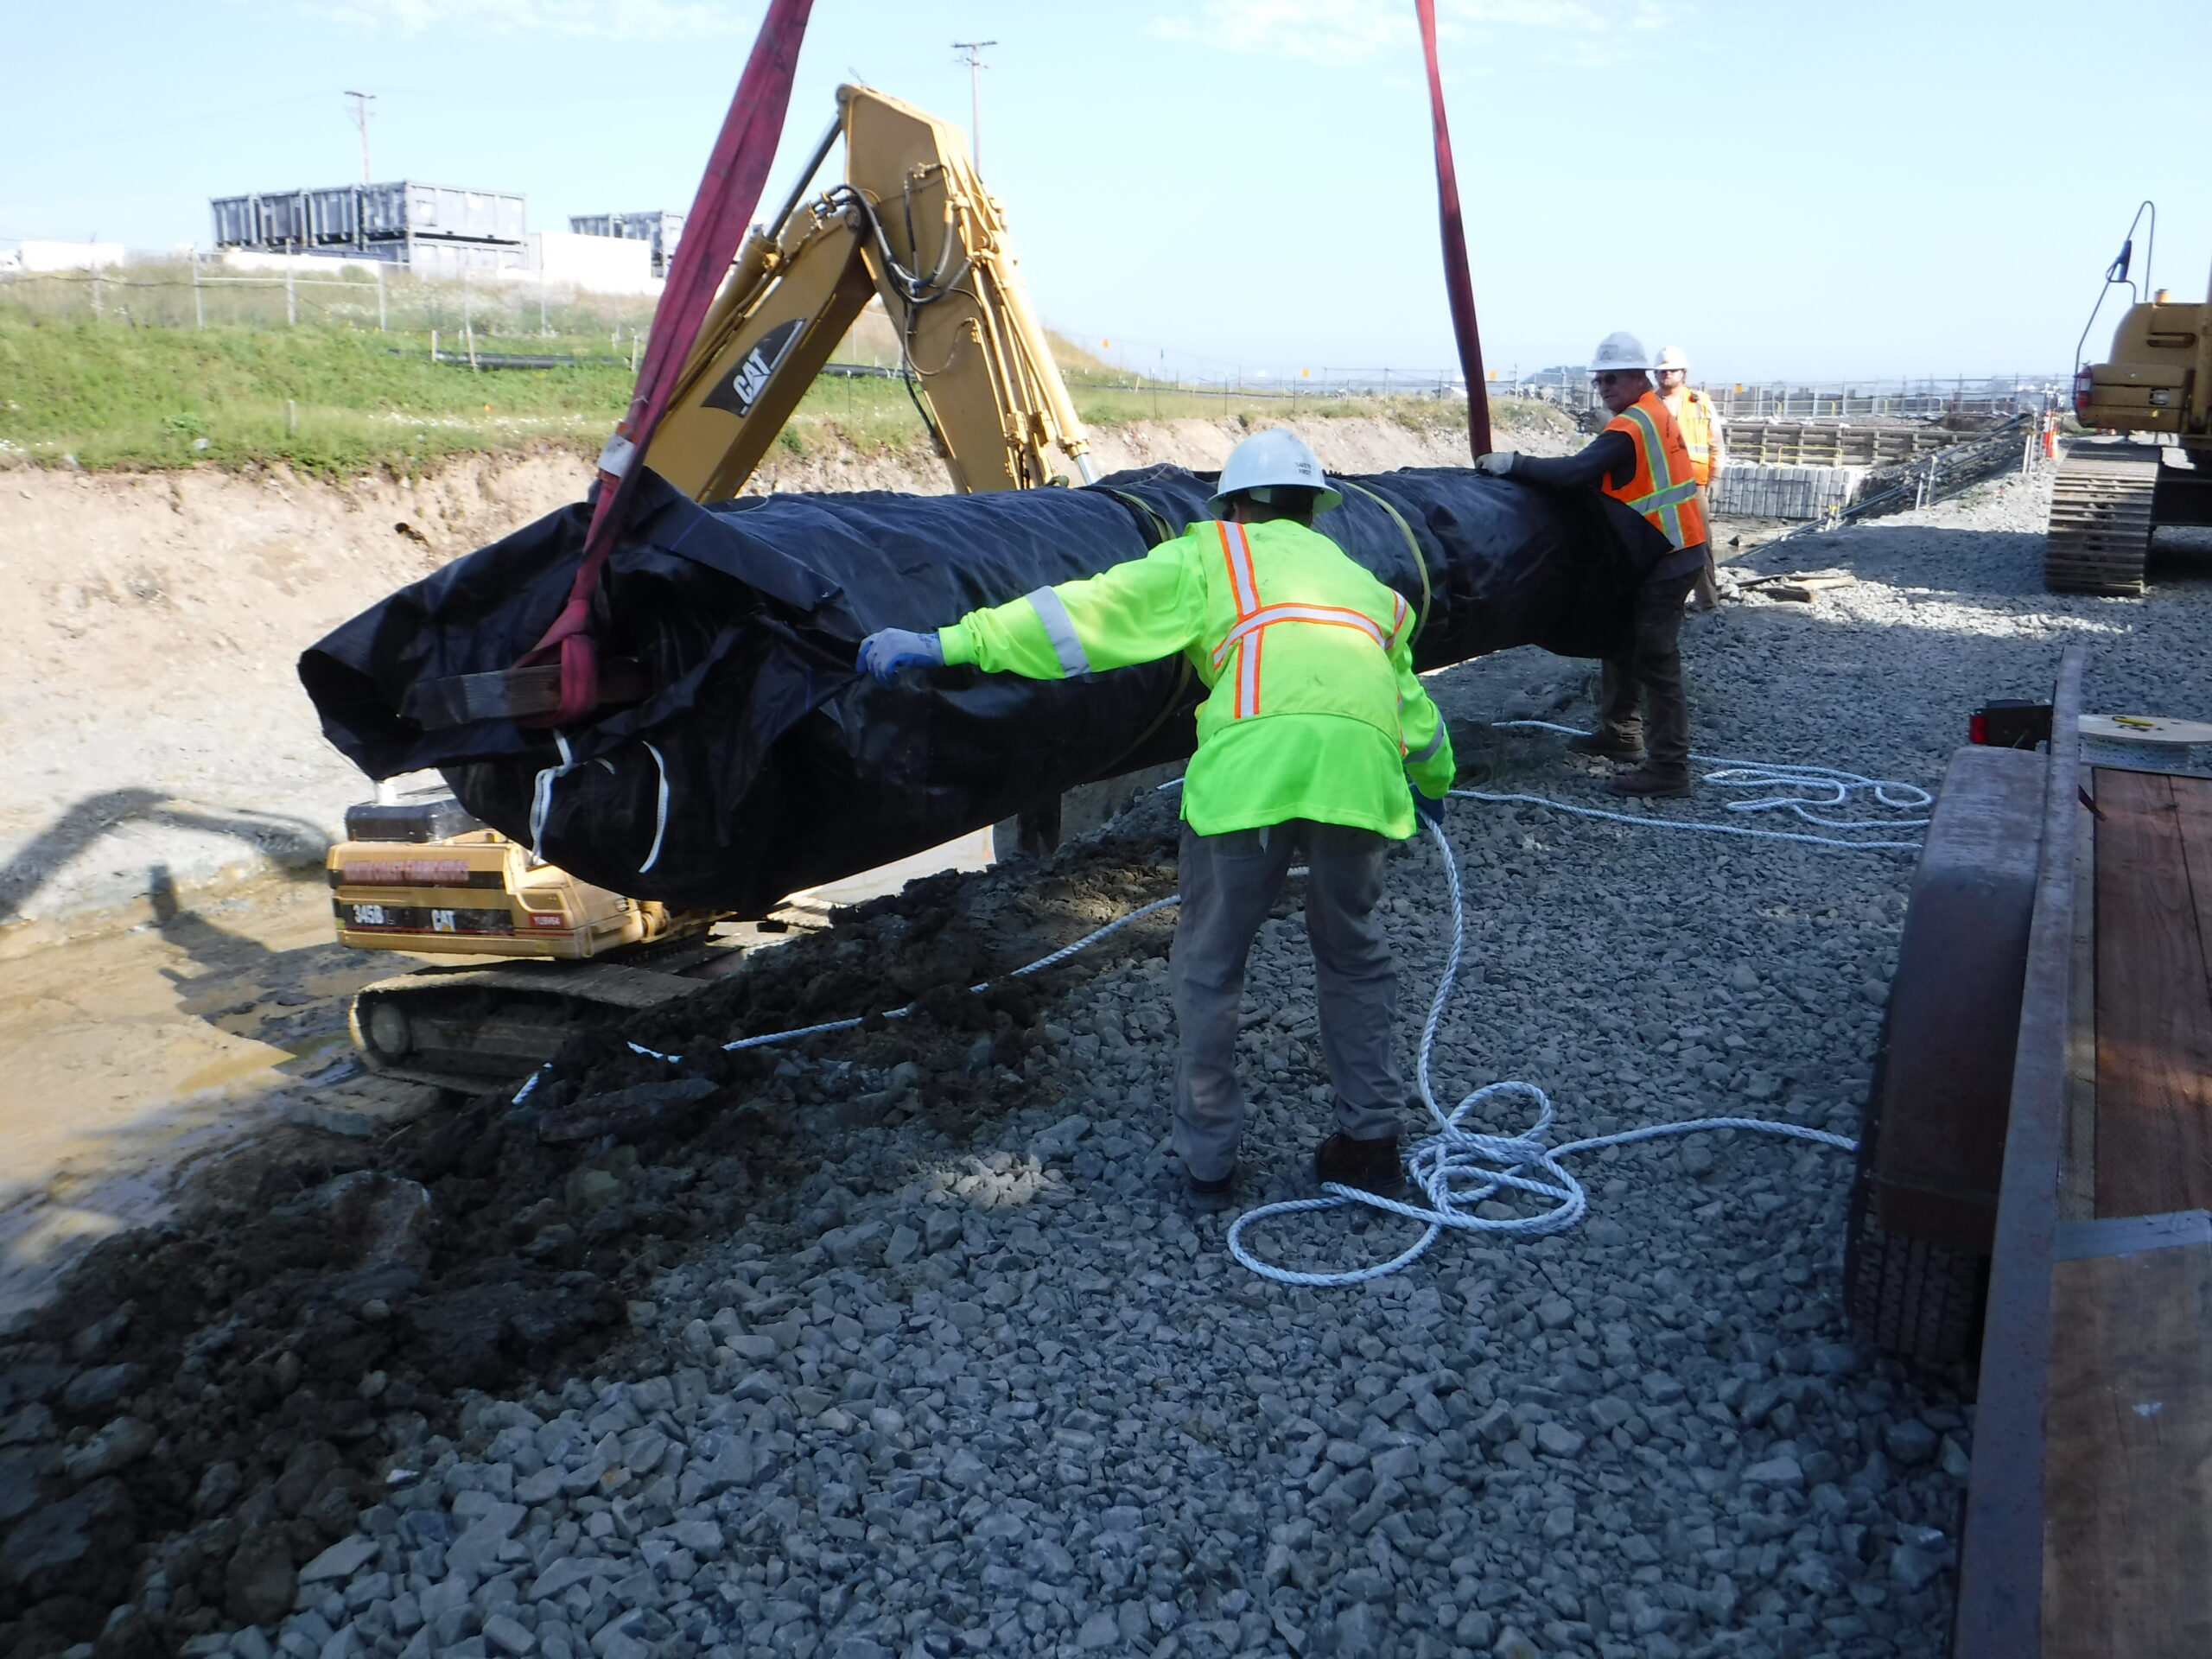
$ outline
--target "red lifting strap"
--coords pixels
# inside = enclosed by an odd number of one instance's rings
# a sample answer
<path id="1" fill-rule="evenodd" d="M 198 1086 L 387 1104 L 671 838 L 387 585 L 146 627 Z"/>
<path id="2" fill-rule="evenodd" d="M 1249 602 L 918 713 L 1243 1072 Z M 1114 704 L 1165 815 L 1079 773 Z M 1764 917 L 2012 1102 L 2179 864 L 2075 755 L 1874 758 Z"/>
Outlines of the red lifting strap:
<path id="1" fill-rule="evenodd" d="M 1486 385 L 1465 245 L 1465 232 L 1438 58 L 1434 0 L 1415 0 L 1425 59 L 1431 106 L 1442 248 L 1448 299 L 1458 351 L 1469 401 L 1469 433 L 1472 453 L 1478 457 L 1492 449 Z"/>
<path id="2" fill-rule="evenodd" d="M 784 127 L 796 66 L 812 0 L 772 0 L 689 215 L 656 310 L 632 400 L 601 461 L 599 493 L 587 533 L 584 554 L 563 610 L 518 668 L 559 661 L 559 706 L 530 724 L 559 725 L 577 720 L 597 705 L 599 666 L 589 625 L 590 601 L 609 553 L 642 456 L 674 393 L 696 334 L 739 248 L 761 193 Z"/>

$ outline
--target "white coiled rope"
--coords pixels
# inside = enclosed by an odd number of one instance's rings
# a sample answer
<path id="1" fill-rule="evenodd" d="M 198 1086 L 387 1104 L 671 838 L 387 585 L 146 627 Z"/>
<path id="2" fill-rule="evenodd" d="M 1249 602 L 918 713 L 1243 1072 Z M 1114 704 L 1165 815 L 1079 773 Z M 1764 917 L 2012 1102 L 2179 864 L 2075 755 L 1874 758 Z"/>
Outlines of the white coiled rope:
<path id="1" fill-rule="evenodd" d="M 1809 1141 L 1849 1152 L 1857 1148 L 1851 1138 L 1787 1122 L 1723 1116 L 1658 1125 L 1548 1147 L 1542 1138 L 1554 1122 L 1554 1106 L 1541 1089 L 1526 1082 L 1503 1081 L 1476 1089 L 1447 1112 L 1437 1103 L 1431 1083 L 1431 1056 L 1444 1012 L 1452 995 L 1464 952 L 1465 925 L 1464 898 L 1457 861 L 1440 823 L 1425 823 L 1443 860 L 1454 922 L 1451 947 L 1429 1010 L 1418 1052 L 1416 1075 L 1420 1096 L 1438 1130 L 1414 1145 L 1408 1157 L 1408 1173 L 1428 1200 L 1426 1205 L 1403 1202 L 1334 1182 L 1324 1185 L 1322 1196 L 1275 1202 L 1244 1212 L 1230 1226 L 1225 1241 L 1231 1255 L 1252 1273 L 1277 1282 L 1309 1287 L 1345 1286 L 1380 1279 L 1410 1265 L 1446 1231 L 1532 1236 L 1564 1231 L 1580 1222 L 1588 1209 L 1587 1193 L 1560 1160 L 1567 1156 L 1662 1136 L 1726 1128 L 1756 1131 Z M 1281 1267 L 1256 1257 L 1243 1241 L 1246 1228 L 1269 1218 L 1354 1205 L 1364 1205 L 1421 1224 L 1424 1231 L 1398 1255 L 1363 1268 L 1313 1273 Z M 1533 1105 L 1536 1121 L 1518 1135 L 1492 1135 L 1463 1127 L 1478 1108 L 1517 1097 Z M 1475 1207 L 1509 1190 L 1547 1201 L 1549 1207 L 1528 1214 L 1484 1217 Z"/>
<path id="2" fill-rule="evenodd" d="M 1902 781 L 1873 779 L 1844 770 L 1801 764 L 1743 760 L 1693 753 L 1691 760 L 1720 768 L 1704 776 L 1702 783 L 1725 789 L 1794 791 L 1726 802 L 1726 810 L 1748 815 L 1782 810 L 1810 824 L 1831 830 L 1891 831 L 1927 826 L 1929 818 L 1837 819 L 1819 816 L 1820 811 L 1850 806 L 1866 791 L 1874 803 L 1892 811 L 1921 810 L 1933 805 L 1933 794 L 1920 786 Z M 1693 830 L 1852 849 L 1918 851 L 1919 842 L 1847 839 L 1603 810 L 1529 795 L 1456 789 L 1450 793 L 1465 798 L 1541 806 L 1572 815 L 1652 828 Z M 1519 720 L 1491 722 L 1497 728 L 1539 729 L 1580 736 L 1580 729 L 1545 721 Z"/>

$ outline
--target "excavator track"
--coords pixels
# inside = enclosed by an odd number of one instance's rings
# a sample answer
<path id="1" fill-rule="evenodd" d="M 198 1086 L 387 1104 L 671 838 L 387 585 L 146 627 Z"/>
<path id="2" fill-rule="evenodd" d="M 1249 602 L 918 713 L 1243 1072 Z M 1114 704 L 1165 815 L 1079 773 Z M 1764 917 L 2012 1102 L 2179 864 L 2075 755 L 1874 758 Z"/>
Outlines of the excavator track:
<path id="1" fill-rule="evenodd" d="M 365 1065 L 378 1075 L 474 1094 L 518 1084 L 550 1059 L 578 1032 L 696 992 L 738 963 L 741 951 L 702 946 L 651 969 L 598 961 L 525 961 L 490 967 L 432 968 L 373 982 L 357 992 L 348 1013 L 352 1036 Z M 696 975 L 660 970 L 670 965 L 703 969 Z"/>
<path id="2" fill-rule="evenodd" d="M 2047 590 L 2138 597 L 2144 592 L 2147 556 L 2154 523 L 2153 501 L 2160 470 L 2160 449 L 2149 445 L 2101 444 L 2070 448 L 2056 476 L 2047 537 L 2044 579 Z"/>

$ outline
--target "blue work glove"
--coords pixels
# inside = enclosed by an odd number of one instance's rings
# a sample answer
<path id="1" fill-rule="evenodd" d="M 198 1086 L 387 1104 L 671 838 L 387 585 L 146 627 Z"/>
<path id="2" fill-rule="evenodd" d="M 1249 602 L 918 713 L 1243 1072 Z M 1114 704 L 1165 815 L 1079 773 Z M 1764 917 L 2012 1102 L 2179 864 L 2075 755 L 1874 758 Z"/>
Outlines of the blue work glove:
<path id="1" fill-rule="evenodd" d="M 943 647 L 937 634 L 890 627 L 869 635 L 861 645 L 855 667 L 882 684 L 890 684 L 899 669 L 911 664 L 940 667 L 944 661 Z"/>
<path id="2" fill-rule="evenodd" d="M 1409 781 L 1409 792 L 1418 817 L 1422 820 L 1440 828 L 1444 823 L 1445 800 L 1429 798 Z"/>

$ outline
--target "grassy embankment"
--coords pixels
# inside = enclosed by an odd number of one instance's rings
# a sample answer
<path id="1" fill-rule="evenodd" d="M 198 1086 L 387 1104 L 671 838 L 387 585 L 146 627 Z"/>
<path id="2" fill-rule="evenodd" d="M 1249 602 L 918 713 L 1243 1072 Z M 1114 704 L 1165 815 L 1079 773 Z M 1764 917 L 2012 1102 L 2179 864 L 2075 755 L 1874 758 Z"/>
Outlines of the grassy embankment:
<path id="1" fill-rule="evenodd" d="M 281 328 L 230 322 L 197 328 L 79 318 L 42 318 L 0 302 L 0 461 L 101 468 L 161 468 L 205 463 L 232 467 L 282 462 L 307 474 L 339 478 L 380 469 L 414 474 L 454 454 L 507 450 L 548 441 L 594 454 L 626 401 L 635 379 L 626 359 L 607 356 L 607 335 L 476 339 L 480 350 L 575 355 L 588 360 L 548 370 L 471 370 L 464 364 L 430 360 L 429 337 L 324 321 Z M 1465 425 L 1465 404 L 1428 398 L 1331 396 L 1299 399 L 1178 390 L 1118 374 L 1065 341 L 1057 341 L 1081 418 L 1099 427 L 1147 418 L 1374 415 L 1417 427 Z M 797 454 L 820 444 L 919 450 L 926 435 L 904 385 L 895 379 L 826 378 L 811 389 L 779 442 Z"/>

